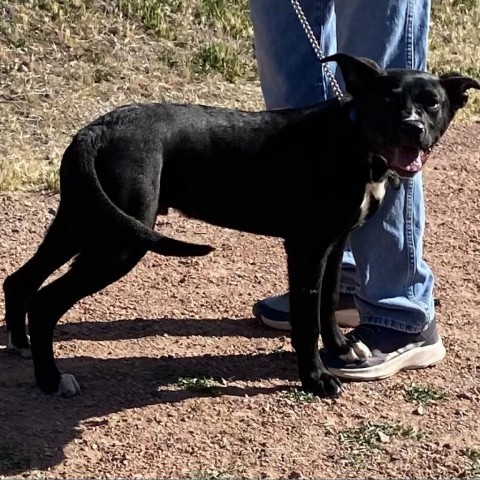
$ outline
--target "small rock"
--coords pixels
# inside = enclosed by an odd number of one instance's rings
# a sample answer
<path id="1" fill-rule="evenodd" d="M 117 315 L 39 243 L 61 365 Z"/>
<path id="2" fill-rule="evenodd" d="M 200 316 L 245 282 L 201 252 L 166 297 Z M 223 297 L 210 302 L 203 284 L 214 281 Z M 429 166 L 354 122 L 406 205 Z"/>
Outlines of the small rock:
<path id="1" fill-rule="evenodd" d="M 379 439 L 381 443 L 389 443 L 390 441 L 390 437 L 386 434 L 380 431 L 379 430 L 378 435 Z"/>
<path id="2" fill-rule="evenodd" d="M 419 415 L 424 415 L 425 411 L 425 410 L 423 405 L 419 405 L 413 412 L 414 414 Z"/>

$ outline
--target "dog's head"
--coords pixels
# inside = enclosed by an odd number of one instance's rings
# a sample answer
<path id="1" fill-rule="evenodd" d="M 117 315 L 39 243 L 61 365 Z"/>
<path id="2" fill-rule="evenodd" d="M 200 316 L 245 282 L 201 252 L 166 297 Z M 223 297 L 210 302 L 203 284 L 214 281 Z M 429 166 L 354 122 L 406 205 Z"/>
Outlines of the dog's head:
<path id="1" fill-rule="evenodd" d="M 447 129 L 456 112 L 466 105 L 468 99 L 467 90 L 471 88 L 480 89 L 480 84 L 477 80 L 454 73 L 445 74 L 440 77 L 420 71 L 404 69 L 393 69 L 383 70 L 372 60 L 340 53 L 326 57 L 323 61 L 335 61 L 341 69 L 347 92 L 352 96 L 356 119 L 360 124 L 374 153 L 379 154 L 386 158 L 390 168 L 402 176 L 411 176 L 420 171 L 432 148 Z"/>

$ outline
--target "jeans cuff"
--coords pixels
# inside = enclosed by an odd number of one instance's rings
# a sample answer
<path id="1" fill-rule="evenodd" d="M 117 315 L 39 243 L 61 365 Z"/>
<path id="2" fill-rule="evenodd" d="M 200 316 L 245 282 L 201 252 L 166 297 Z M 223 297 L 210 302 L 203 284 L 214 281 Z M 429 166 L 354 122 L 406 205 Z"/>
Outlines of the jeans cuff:
<path id="1" fill-rule="evenodd" d="M 404 321 L 397 319 L 393 320 L 388 318 L 373 316 L 364 316 L 360 315 L 360 323 L 362 324 L 379 326 L 406 333 L 411 333 L 415 334 L 421 332 L 427 328 L 433 320 L 433 318 L 426 318 L 426 323 L 422 324 L 417 324 L 419 323 L 412 324 L 411 319 Z"/>

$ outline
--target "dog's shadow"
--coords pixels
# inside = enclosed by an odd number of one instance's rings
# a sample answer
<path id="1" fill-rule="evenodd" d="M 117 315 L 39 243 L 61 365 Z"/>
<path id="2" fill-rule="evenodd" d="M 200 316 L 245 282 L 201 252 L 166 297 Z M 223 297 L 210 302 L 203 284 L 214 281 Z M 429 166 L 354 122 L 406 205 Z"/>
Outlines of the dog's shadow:
<path id="1" fill-rule="evenodd" d="M 88 428 L 90 418 L 103 416 L 128 409 L 163 403 L 175 403 L 192 397 L 229 395 L 240 396 L 270 393 L 287 387 L 239 386 L 236 382 L 275 379 L 295 381 L 298 375 L 293 353 L 281 351 L 248 355 L 211 355 L 207 353 L 199 356 L 175 357 L 166 354 L 156 358 L 146 356 L 130 358 L 99 359 L 85 356 L 58 360 L 59 369 L 64 372 L 74 373 L 82 388 L 82 395 L 70 400 L 44 396 L 34 385 L 32 362 L 4 351 L 0 351 L 0 417 L 2 421 L 0 440 L 0 475 L 18 475 L 33 469 L 43 470 L 56 465 L 65 459 L 64 447 L 79 436 L 78 427 L 81 423 Z M 269 331 L 258 326 L 252 329 L 252 320 L 152 320 L 137 320 L 110 322 L 103 327 L 101 322 L 61 325 L 61 340 L 73 339 L 104 340 L 138 338 L 144 334 L 157 335 L 163 333 L 170 335 L 242 335 L 256 337 L 274 335 Z M 199 378 L 207 377 L 217 381 L 213 387 L 178 383 L 181 377 Z"/>
<path id="2" fill-rule="evenodd" d="M 278 332 L 261 326 L 257 320 L 251 318 L 237 319 L 204 319 L 200 320 L 191 318 L 179 319 L 162 318 L 158 319 L 124 319 L 106 322 L 90 321 L 75 323 L 59 324 L 56 329 L 55 337 L 64 341 L 71 339 L 94 341 L 110 341 L 141 338 L 162 335 L 186 337 L 194 336 L 215 337 L 225 337 L 234 336 L 248 338 L 271 338 L 278 337 Z"/>

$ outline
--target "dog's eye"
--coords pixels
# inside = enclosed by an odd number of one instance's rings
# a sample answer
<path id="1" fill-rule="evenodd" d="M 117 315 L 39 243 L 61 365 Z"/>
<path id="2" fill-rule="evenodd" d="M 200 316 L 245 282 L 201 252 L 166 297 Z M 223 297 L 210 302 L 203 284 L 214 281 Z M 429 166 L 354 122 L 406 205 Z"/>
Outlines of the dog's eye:
<path id="1" fill-rule="evenodd" d="M 438 101 L 434 100 L 431 101 L 427 102 L 426 101 L 425 105 L 427 109 L 434 111 L 439 109 L 440 105 Z"/>
<path id="2" fill-rule="evenodd" d="M 431 95 L 424 95 L 417 99 L 423 107 L 429 110 L 434 111 L 439 109 L 440 105 L 438 100 L 435 96 Z"/>

